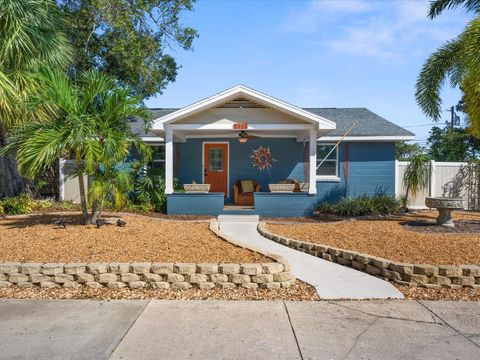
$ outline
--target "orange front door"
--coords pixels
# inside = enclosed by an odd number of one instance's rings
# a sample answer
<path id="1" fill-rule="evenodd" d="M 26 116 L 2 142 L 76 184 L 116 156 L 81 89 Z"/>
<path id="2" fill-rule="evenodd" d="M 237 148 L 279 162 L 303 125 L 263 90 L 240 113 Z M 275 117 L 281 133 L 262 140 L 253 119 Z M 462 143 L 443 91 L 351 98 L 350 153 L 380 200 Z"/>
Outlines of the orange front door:
<path id="1" fill-rule="evenodd" d="M 224 192 L 226 197 L 228 187 L 227 183 L 228 179 L 228 148 L 227 144 L 206 143 L 208 144 L 204 144 L 204 184 L 211 184 L 210 192 Z"/>

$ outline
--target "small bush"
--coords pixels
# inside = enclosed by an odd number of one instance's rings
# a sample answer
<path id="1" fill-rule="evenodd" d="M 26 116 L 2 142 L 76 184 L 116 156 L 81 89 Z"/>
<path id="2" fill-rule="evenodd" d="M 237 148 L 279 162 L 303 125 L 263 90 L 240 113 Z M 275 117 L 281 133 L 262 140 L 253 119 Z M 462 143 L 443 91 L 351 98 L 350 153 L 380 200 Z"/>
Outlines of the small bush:
<path id="1" fill-rule="evenodd" d="M 26 194 L 22 194 L 18 196 L 0 199 L 0 215 L 15 215 L 24 214 L 28 213 L 32 211 L 32 199 Z"/>
<path id="2" fill-rule="evenodd" d="M 403 208 L 400 200 L 397 199 L 393 196 L 382 194 L 377 194 L 373 196 L 363 195 L 356 198 L 342 198 L 338 203 L 334 204 L 323 202 L 317 206 L 316 211 L 318 213 L 327 214 L 331 214 L 344 217 L 354 217 L 366 215 L 381 215 L 392 214 L 401 212 Z"/>

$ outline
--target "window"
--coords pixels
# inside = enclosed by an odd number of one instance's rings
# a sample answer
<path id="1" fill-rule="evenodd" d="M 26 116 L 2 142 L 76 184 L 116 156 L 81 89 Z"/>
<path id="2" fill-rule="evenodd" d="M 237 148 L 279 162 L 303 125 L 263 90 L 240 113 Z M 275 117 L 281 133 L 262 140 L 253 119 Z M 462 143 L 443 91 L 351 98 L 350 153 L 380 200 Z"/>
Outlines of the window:
<path id="1" fill-rule="evenodd" d="M 164 168 L 165 164 L 165 146 L 163 145 L 153 145 L 155 146 L 151 146 L 152 154 L 152 164 L 151 162 L 152 167 L 157 168 Z"/>
<path id="2" fill-rule="evenodd" d="M 317 144 L 317 168 L 316 173 L 317 177 L 338 177 L 338 147 L 332 151 L 335 145 L 333 144 Z"/>

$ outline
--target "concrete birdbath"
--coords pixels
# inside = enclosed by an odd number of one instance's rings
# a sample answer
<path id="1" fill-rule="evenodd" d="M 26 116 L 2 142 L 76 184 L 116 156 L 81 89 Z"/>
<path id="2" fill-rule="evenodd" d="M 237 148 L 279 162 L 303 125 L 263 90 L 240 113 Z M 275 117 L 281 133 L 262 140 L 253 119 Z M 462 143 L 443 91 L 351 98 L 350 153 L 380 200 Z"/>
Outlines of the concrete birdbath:
<path id="1" fill-rule="evenodd" d="M 427 197 L 425 201 L 426 206 L 430 208 L 435 208 L 438 210 L 439 214 L 436 220 L 437 224 L 446 227 L 451 228 L 455 228 L 451 215 L 452 211 L 456 210 L 460 210 L 464 208 L 464 202 L 463 198 L 457 198 L 435 197 Z"/>

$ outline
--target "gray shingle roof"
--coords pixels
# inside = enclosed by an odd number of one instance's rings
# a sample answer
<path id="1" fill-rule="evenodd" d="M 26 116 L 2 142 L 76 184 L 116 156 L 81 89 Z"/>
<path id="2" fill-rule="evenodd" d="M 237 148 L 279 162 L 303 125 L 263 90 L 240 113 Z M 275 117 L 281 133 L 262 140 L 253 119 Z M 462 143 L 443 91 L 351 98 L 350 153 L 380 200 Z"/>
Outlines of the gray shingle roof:
<path id="1" fill-rule="evenodd" d="M 366 108 L 303 108 L 305 110 L 330 120 L 336 123 L 336 129 L 328 133 L 327 136 L 342 136 L 352 125 L 356 121 L 357 123 L 348 136 L 413 136 L 413 133 L 393 123 L 374 113 Z M 178 110 L 173 108 L 165 108 L 161 109 L 151 109 L 154 120 Z M 145 128 L 143 122 L 132 122 L 132 129 L 135 133 L 144 135 Z M 154 135 L 150 133 L 149 135 Z"/>

